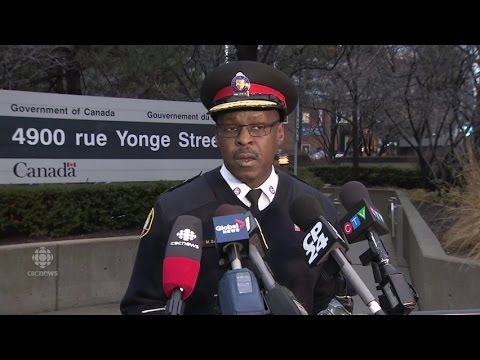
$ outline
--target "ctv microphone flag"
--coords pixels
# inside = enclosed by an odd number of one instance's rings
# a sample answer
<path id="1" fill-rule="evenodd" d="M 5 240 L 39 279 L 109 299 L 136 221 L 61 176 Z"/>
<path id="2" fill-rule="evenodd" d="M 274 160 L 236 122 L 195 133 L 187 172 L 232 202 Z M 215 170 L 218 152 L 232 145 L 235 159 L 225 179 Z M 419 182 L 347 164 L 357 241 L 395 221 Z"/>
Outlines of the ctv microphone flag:
<path id="1" fill-rule="evenodd" d="M 379 236 L 388 234 L 389 230 L 379 210 L 373 206 L 369 197 L 368 191 L 362 183 L 355 181 L 350 181 L 343 185 L 340 191 L 339 196 L 342 204 L 348 212 L 341 220 L 341 226 L 347 240 L 350 244 L 366 239 L 366 230 L 371 228 L 375 230 Z"/>

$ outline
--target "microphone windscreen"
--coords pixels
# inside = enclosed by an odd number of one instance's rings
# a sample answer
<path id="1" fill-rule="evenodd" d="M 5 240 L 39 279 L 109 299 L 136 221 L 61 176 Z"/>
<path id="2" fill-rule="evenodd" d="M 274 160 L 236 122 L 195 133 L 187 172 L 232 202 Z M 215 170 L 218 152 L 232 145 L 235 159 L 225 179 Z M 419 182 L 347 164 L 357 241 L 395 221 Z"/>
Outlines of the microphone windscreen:
<path id="1" fill-rule="evenodd" d="M 309 315 L 305 309 L 289 289 L 283 286 L 277 285 L 275 287 L 267 291 L 265 295 L 265 299 L 267 303 L 272 315 Z"/>
<path id="2" fill-rule="evenodd" d="M 240 213 L 242 213 L 245 211 L 238 211 L 233 205 L 229 204 L 221 204 L 216 210 L 214 215 L 215 217 L 219 216 L 232 215 Z"/>
<path id="3" fill-rule="evenodd" d="M 292 203 L 290 207 L 289 212 L 290 217 L 295 224 L 300 227 L 301 231 L 307 231 L 310 226 L 317 222 L 319 217 L 324 214 L 323 210 L 319 202 L 315 199 L 311 197 L 305 195 L 301 195 L 295 199 Z"/>
<path id="4" fill-rule="evenodd" d="M 202 224 L 199 218 L 189 215 L 182 215 L 178 217 L 173 225 L 166 247 L 165 256 L 163 264 L 163 287 L 167 297 L 171 297 L 172 293 L 175 288 L 183 288 L 182 300 L 186 300 L 192 293 L 199 273 L 202 250 Z"/>
<path id="5" fill-rule="evenodd" d="M 235 205 L 234 208 L 238 211 L 236 212 L 243 213 L 244 213 L 248 211 L 248 210 L 242 207 L 243 206 Z"/>
<path id="6" fill-rule="evenodd" d="M 342 186 L 339 192 L 339 197 L 342 204 L 344 208 L 348 211 L 353 211 L 355 206 L 364 199 L 370 200 L 369 194 L 367 189 L 361 182 L 355 181 L 349 181 Z"/>

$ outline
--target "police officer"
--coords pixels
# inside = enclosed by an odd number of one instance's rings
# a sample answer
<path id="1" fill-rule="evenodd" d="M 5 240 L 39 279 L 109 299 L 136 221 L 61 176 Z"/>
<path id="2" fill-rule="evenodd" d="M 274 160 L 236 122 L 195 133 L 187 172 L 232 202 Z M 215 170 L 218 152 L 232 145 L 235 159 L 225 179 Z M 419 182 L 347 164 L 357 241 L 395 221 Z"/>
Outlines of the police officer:
<path id="1" fill-rule="evenodd" d="M 328 220 L 339 229 L 336 210 L 333 204 L 324 194 L 293 176 L 273 166 L 275 156 L 285 137 L 284 119 L 296 107 L 298 97 L 297 88 L 290 78 L 280 71 L 263 63 L 247 61 L 229 62 L 213 70 L 204 80 L 201 90 L 201 100 L 216 123 L 216 138 L 223 160 L 223 165 L 194 178 L 187 182 L 160 195 L 150 214 L 147 225 L 142 235 L 129 285 L 121 304 L 121 314 L 162 314 L 167 300 L 162 287 L 162 267 L 167 241 L 173 224 L 179 215 L 190 215 L 201 218 L 204 242 L 199 274 L 192 294 L 186 301 L 184 314 L 218 314 L 216 297 L 219 281 L 226 270 L 220 268 L 214 241 L 213 217 L 217 208 L 223 204 L 239 205 L 251 210 L 261 225 L 265 239 L 269 246 L 268 262 L 276 281 L 290 289 L 309 314 L 315 314 L 325 308 L 334 296 L 335 281 L 332 276 L 339 271 L 332 259 L 311 269 L 307 264 L 301 243 L 305 234 L 291 221 L 289 214 L 290 205 L 297 196 L 306 195 L 319 200 Z M 257 189 L 258 199 L 252 199 L 249 194 L 251 189 Z"/>

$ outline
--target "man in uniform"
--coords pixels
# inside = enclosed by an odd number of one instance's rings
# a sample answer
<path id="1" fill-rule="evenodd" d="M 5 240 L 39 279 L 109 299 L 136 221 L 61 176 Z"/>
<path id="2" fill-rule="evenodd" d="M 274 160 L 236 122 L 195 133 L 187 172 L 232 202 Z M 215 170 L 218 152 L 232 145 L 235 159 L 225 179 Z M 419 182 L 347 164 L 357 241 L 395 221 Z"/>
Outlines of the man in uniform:
<path id="1" fill-rule="evenodd" d="M 334 295 L 335 284 L 334 277 L 339 269 L 331 259 L 313 268 L 308 267 L 302 245 L 304 234 L 290 219 L 289 208 L 294 199 L 301 195 L 306 195 L 319 201 L 329 222 L 339 229 L 337 213 L 333 204 L 325 195 L 292 175 L 273 167 L 275 155 L 284 138 L 284 119 L 297 105 L 298 95 L 296 85 L 284 73 L 263 63 L 247 61 L 238 61 L 225 64 L 215 69 L 205 78 L 201 90 L 201 100 L 216 123 L 216 138 L 223 160 L 223 165 L 194 178 L 187 182 L 160 195 L 149 216 L 147 230 L 143 231 L 129 286 L 121 303 L 121 314 L 163 314 L 167 300 L 162 284 L 162 268 L 167 241 L 174 222 L 181 215 L 191 215 L 201 219 L 204 243 L 198 277 L 194 290 L 185 303 L 185 314 L 218 314 L 217 294 L 219 282 L 226 270 L 220 267 L 214 240 L 213 218 L 217 208 L 224 203 L 249 209 L 260 223 L 265 239 L 269 246 L 268 261 L 276 282 L 290 289 L 309 314 L 316 314 L 327 306 Z M 251 197 L 250 190 L 256 189 L 258 200 Z"/>

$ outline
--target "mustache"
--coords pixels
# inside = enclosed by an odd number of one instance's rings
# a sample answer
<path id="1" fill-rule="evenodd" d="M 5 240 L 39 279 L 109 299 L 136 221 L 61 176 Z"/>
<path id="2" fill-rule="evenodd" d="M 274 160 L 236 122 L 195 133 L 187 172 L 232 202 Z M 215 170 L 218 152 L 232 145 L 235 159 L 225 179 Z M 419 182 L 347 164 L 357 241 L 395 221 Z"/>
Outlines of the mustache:
<path id="1" fill-rule="evenodd" d="M 236 158 L 239 156 L 246 156 L 244 155 L 250 156 L 254 156 L 256 159 L 259 156 L 257 152 L 250 148 L 241 148 L 233 152 L 234 157 Z"/>

